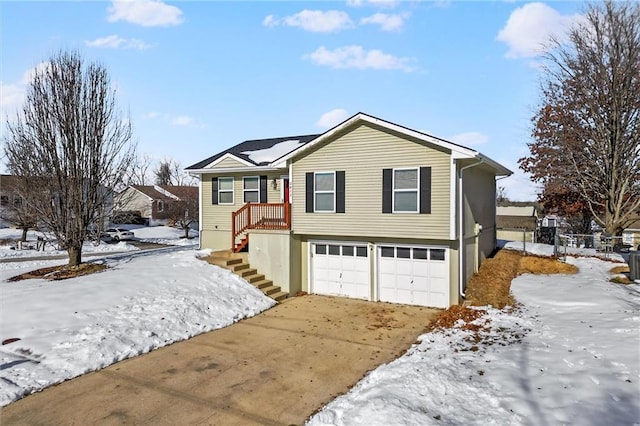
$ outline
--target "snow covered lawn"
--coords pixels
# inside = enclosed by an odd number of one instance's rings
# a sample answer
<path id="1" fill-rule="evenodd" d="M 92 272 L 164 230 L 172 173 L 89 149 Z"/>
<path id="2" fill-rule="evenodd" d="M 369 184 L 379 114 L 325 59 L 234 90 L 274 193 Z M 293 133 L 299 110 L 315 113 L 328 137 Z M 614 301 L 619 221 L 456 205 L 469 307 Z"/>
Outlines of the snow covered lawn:
<path id="1" fill-rule="evenodd" d="M 196 251 L 178 248 L 170 253 L 120 255 L 105 260 L 110 268 L 104 272 L 62 281 L 28 280 L 11 283 L 5 282 L 6 278 L 26 271 L 65 262 L 61 261 L 29 261 L 14 263 L 0 263 L 1 281 L 1 340 L 18 337 L 22 340 L 0 346 L 0 407 L 29 393 L 113 363 L 210 330 L 227 326 L 245 317 L 252 316 L 274 305 L 274 301 L 230 272 L 196 259 Z"/>
<path id="2" fill-rule="evenodd" d="M 640 425 L 640 285 L 620 285 L 609 282 L 609 271 L 615 264 L 592 258 L 568 259 L 580 269 L 577 275 L 524 275 L 514 279 L 511 289 L 522 307 L 500 311 L 488 308 L 476 323 L 485 327 L 476 334 L 461 327 L 424 334 L 416 345 L 404 356 L 371 372 L 348 393 L 334 400 L 308 422 L 312 425 L 328 424 L 337 425 L 461 424 L 590 425 Z"/>

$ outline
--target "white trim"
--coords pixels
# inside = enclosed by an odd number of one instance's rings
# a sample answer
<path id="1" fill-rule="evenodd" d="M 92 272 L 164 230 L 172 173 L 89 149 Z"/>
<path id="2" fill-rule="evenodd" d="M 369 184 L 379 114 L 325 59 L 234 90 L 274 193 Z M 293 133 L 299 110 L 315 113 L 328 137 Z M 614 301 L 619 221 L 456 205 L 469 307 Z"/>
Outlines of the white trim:
<path id="1" fill-rule="evenodd" d="M 420 168 L 418 167 L 405 167 L 401 168 L 392 168 L 392 213 L 404 214 L 408 213 L 411 214 L 415 214 L 420 212 L 420 187 L 421 183 Z M 416 192 L 416 210 L 414 211 L 402 210 L 404 211 L 396 211 L 395 206 L 395 198 L 396 192 Z M 400 189 L 396 190 L 395 185 L 395 171 L 408 171 L 410 170 L 415 170 L 417 179 L 415 184 L 417 185 L 415 189 Z"/>
<path id="2" fill-rule="evenodd" d="M 271 172 L 283 171 L 283 168 L 279 168 L 268 166 L 255 166 L 253 167 L 226 168 L 208 169 L 190 169 L 186 171 L 190 174 L 195 175 L 208 174 L 219 175 L 231 173 L 248 173 Z"/>
<path id="3" fill-rule="evenodd" d="M 314 172 L 314 189 L 313 193 L 314 209 L 314 213 L 335 213 L 336 211 L 336 171 L 321 171 L 319 172 Z M 332 174 L 333 178 L 333 190 L 331 191 L 323 190 L 319 191 L 317 190 L 316 177 L 319 173 L 320 175 L 325 174 Z M 332 210 L 318 210 L 317 207 L 316 193 L 322 194 L 326 194 L 333 193 L 333 206 Z"/>
<path id="4" fill-rule="evenodd" d="M 245 194 L 248 192 L 257 192 L 257 201 L 254 203 L 259 203 L 261 202 L 260 197 L 260 175 L 255 175 L 253 176 L 243 176 L 242 179 L 242 189 L 243 193 L 242 200 L 243 203 L 247 203 L 247 201 L 245 201 Z M 245 180 L 248 179 L 257 179 L 257 181 L 258 185 L 256 189 L 251 189 L 247 190 L 245 184 Z"/>
<path id="5" fill-rule="evenodd" d="M 132 189 L 138 192 L 147 198 L 148 198 L 149 201 L 153 201 L 154 199 L 155 198 L 151 197 L 143 192 L 144 191 L 141 191 L 136 188 L 135 188 L 131 185 L 126 189 Z M 145 185 L 139 185 L 142 186 L 147 186 Z"/>
<path id="6" fill-rule="evenodd" d="M 456 211 L 457 187 L 457 179 L 456 170 L 457 164 L 456 160 L 452 156 L 450 164 L 450 192 L 449 190 L 450 198 L 450 216 L 449 220 L 450 226 L 450 239 L 455 241 L 456 237 L 457 222 L 456 219 L 457 216 Z"/>
<path id="7" fill-rule="evenodd" d="M 204 169 L 210 169 L 214 167 L 214 166 L 227 159 L 232 159 L 239 162 L 244 165 L 247 166 L 254 166 L 255 168 L 255 164 L 254 164 L 236 156 L 231 153 L 227 153 L 213 161 L 204 167 Z"/>
<path id="8" fill-rule="evenodd" d="M 180 201 L 180 198 L 174 194 L 162 188 L 158 185 L 153 185 L 153 188 L 158 192 L 166 196 L 175 200 Z"/>
<path id="9" fill-rule="evenodd" d="M 289 202 L 292 206 L 293 204 L 293 164 L 292 161 L 289 165 L 288 169 L 289 181 L 289 192 L 290 190 L 289 197 Z M 292 223 L 292 227 L 293 229 L 293 225 Z"/>
<path id="10" fill-rule="evenodd" d="M 232 176 L 219 176 L 218 178 L 217 176 L 218 182 L 218 186 L 217 190 L 218 194 L 218 205 L 235 205 L 235 178 Z M 221 191 L 226 193 L 230 191 L 231 191 L 232 195 L 232 202 L 230 203 L 222 203 L 220 199 L 220 191 L 221 193 L 220 184 L 220 180 L 223 179 L 227 179 L 225 180 L 231 179 L 232 184 L 232 188 L 231 190 L 227 190 L 227 189 Z"/>
<path id="11" fill-rule="evenodd" d="M 203 186 L 202 176 L 200 176 L 199 185 L 198 198 L 199 196 L 199 203 L 198 207 L 199 211 L 199 221 L 198 219 L 199 225 L 199 230 L 198 228 L 199 236 L 199 249 L 202 249 L 202 245 L 203 219 Z"/>

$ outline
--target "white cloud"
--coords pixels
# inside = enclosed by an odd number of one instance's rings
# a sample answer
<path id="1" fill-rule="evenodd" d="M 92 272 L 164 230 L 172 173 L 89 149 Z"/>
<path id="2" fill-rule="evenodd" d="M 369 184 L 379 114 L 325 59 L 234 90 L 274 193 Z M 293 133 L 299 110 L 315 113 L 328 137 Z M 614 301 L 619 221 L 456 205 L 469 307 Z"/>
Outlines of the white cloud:
<path id="1" fill-rule="evenodd" d="M 399 2 L 399 0 L 347 0 L 346 2 L 347 6 L 354 7 L 359 7 L 367 5 L 376 7 L 381 8 L 392 8 L 396 6 Z"/>
<path id="2" fill-rule="evenodd" d="M 108 9 L 109 14 L 107 18 L 109 22 L 114 22 L 123 21 L 147 27 L 164 26 L 174 26 L 183 23 L 182 11 L 178 8 L 156 0 L 113 0 L 112 4 Z"/>
<path id="3" fill-rule="evenodd" d="M 153 119 L 157 118 L 161 116 L 161 113 L 153 111 L 148 113 L 144 116 L 146 118 Z"/>
<path id="4" fill-rule="evenodd" d="M 403 28 L 405 20 L 409 15 L 407 14 L 392 14 L 376 13 L 368 17 L 362 18 L 360 21 L 361 24 L 375 24 L 380 25 L 381 29 L 385 31 L 397 31 Z"/>
<path id="5" fill-rule="evenodd" d="M 483 144 L 487 142 L 489 138 L 485 135 L 479 132 L 465 132 L 450 136 L 449 140 L 457 144 L 467 147 Z"/>
<path id="6" fill-rule="evenodd" d="M 338 124 L 346 120 L 350 115 L 346 110 L 337 108 L 339 109 L 334 109 L 323 114 L 317 122 L 315 123 L 318 127 L 326 129 L 333 127 Z"/>
<path id="7" fill-rule="evenodd" d="M 509 49 L 505 56 L 510 58 L 527 57 L 536 57 L 545 51 L 545 45 L 551 37 L 555 37 L 561 41 L 566 39 L 566 32 L 577 20 L 581 19 L 581 15 L 577 14 L 569 16 L 561 15 L 558 11 L 543 3 L 529 3 L 513 11 L 506 24 L 497 35 L 496 40 L 506 43 Z"/>
<path id="8" fill-rule="evenodd" d="M 327 66 L 337 69 L 345 69 L 350 68 L 365 69 L 400 70 L 406 72 L 411 72 L 417 69 L 411 64 L 416 61 L 411 58 L 394 56 L 375 49 L 367 51 L 362 46 L 354 45 L 329 50 L 322 46 L 311 53 L 303 56 L 303 59 L 307 59 L 312 61 L 319 65 Z"/>
<path id="9" fill-rule="evenodd" d="M 114 34 L 106 37 L 96 39 L 91 41 L 85 39 L 85 45 L 91 47 L 119 49 L 117 48 L 128 49 L 134 49 L 143 50 L 152 46 L 140 40 L 136 39 L 126 39 L 118 36 Z"/>
<path id="10" fill-rule="evenodd" d="M 183 116 L 179 116 L 175 117 L 171 120 L 171 124 L 178 126 L 187 126 L 185 127 L 195 126 L 196 124 L 195 120 L 192 117 L 184 115 Z"/>
<path id="11" fill-rule="evenodd" d="M 4 120 L 7 116 L 12 117 L 15 113 L 23 104 L 25 96 L 25 90 L 22 85 L 14 84 L 5 84 L 0 81 L 0 109 L 2 112 L 0 119 Z"/>
<path id="12" fill-rule="evenodd" d="M 304 10 L 293 15 L 279 19 L 269 14 L 263 21 L 263 25 L 271 28 L 280 25 L 284 25 L 292 27 L 297 27 L 310 32 L 327 33 L 336 32 L 353 27 L 354 25 L 347 12 L 332 10 L 327 11 L 311 10 Z"/>

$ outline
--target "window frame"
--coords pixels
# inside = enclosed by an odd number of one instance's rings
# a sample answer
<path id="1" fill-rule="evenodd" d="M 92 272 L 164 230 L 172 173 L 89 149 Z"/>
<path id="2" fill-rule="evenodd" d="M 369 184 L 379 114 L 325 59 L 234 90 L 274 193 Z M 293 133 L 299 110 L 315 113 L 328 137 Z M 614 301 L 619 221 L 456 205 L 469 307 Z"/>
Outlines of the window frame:
<path id="1" fill-rule="evenodd" d="M 319 172 L 314 172 L 313 193 L 314 213 L 336 213 L 336 171 L 323 171 Z M 319 175 L 329 175 L 329 173 L 332 177 L 333 190 L 317 190 L 317 184 L 316 177 Z M 318 210 L 317 194 L 332 194 L 332 210 Z"/>
<path id="2" fill-rule="evenodd" d="M 219 176 L 218 179 L 218 186 L 217 190 L 218 194 L 218 205 L 235 205 L 235 178 L 232 176 Z M 232 196 L 231 198 L 231 202 L 221 202 L 221 193 L 229 193 L 230 191 Z M 221 189 L 221 183 L 224 179 L 226 181 L 231 180 L 231 189 Z"/>
<path id="3" fill-rule="evenodd" d="M 253 202 L 252 200 L 251 203 L 260 203 L 260 176 L 244 176 L 243 179 L 243 195 L 242 199 L 244 204 L 248 203 L 246 200 L 246 194 L 248 193 L 255 192 L 257 196 L 257 201 Z M 246 181 L 253 179 L 257 181 L 257 185 L 256 189 L 246 189 Z"/>
<path id="4" fill-rule="evenodd" d="M 391 186 L 392 192 L 392 213 L 405 214 L 413 214 L 420 213 L 420 167 L 405 167 L 401 168 L 392 168 L 392 182 Z M 396 189 L 396 171 L 416 171 L 416 187 L 413 189 Z M 416 193 L 416 199 L 415 210 L 396 210 L 396 193 Z"/>
<path id="5" fill-rule="evenodd" d="M 164 210 L 164 204 L 163 200 L 158 199 L 157 202 L 157 211 L 159 212 L 163 212 Z"/>

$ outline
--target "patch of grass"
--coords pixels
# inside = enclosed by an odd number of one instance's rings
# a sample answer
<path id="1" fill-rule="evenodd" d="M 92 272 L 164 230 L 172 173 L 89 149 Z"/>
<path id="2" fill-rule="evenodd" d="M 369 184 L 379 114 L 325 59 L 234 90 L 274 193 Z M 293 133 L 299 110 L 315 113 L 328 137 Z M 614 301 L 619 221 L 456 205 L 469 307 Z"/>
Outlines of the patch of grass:
<path id="1" fill-rule="evenodd" d="M 529 255 L 516 251 L 502 249 L 492 258 L 486 259 L 482 264 L 479 271 L 472 276 L 467 286 L 466 295 L 468 303 L 474 306 L 483 306 L 490 305 L 501 310 L 506 306 L 516 306 L 517 303 L 510 292 L 511 281 L 518 276 L 525 273 L 540 274 L 554 274 L 558 273 L 569 274 L 577 273 L 578 269 L 573 265 L 561 262 L 555 258 Z M 460 319 L 467 323 L 481 316 L 483 312 L 466 307 L 454 305 L 440 314 L 434 321 L 429 328 L 447 328 L 452 326 Z"/>
<path id="2" fill-rule="evenodd" d="M 630 270 L 628 265 L 620 265 L 622 266 L 617 266 L 611 269 L 610 272 L 613 274 L 617 274 L 630 273 Z"/>
<path id="3" fill-rule="evenodd" d="M 610 280 L 610 282 L 618 284 L 624 284 L 626 285 L 631 284 L 634 282 L 630 280 L 630 278 L 625 275 L 618 275 L 613 277 Z"/>
<path id="4" fill-rule="evenodd" d="M 91 263 L 84 263 L 74 266 L 62 265 L 43 268 L 28 272 L 9 278 L 8 281 L 13 282 L 29 279 L 46 279 L 51 281 L 67 279 L 95 273 L 108 269 L 106 265 Z"/>

